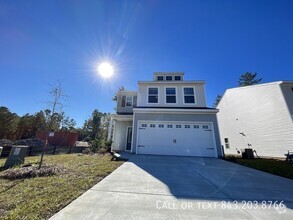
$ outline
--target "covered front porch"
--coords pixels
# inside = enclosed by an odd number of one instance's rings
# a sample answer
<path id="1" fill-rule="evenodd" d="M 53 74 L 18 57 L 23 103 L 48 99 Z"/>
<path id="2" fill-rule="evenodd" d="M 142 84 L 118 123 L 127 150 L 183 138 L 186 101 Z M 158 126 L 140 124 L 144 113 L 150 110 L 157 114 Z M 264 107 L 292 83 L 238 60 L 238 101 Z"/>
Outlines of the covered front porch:
<path id="1" fill-rule="evenodd" d="M 112 142 L 111 149 L 113 151 L 131 151 L 132 139 L 132 137 L 133 115 L 120 115 L 115 114 L 111 115 L 111 120 L 109 128 L 109 136 L 108 134 L 109 139 L 112 138 Z"/>

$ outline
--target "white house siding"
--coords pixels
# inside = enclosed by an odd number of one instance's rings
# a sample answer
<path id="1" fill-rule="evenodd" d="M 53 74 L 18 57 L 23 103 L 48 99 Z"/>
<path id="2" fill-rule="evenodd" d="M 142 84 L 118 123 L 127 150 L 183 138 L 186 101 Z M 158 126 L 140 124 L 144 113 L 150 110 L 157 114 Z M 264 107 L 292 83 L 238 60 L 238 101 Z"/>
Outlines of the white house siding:
<path id="1" fill-rule="evenodd" d="M 183 82 L 149 82 L 151 83 L 143 82 L 139 82 L 137 107 L 138 106 L 145 106 L 172 107 L 206 107 L 206 101 L 205 96 L 204 83 L 188 83 L 185 81 L 181 81 Z M 195 89 L 195 104 L 184 104 L 183 87 L 194 87 Z M 166 104 L 165 101 L 165 87 L 174 87 L 176 88 L 177 102 L 176 104 Z M 148 88 L 150 87 L 158 87 L 159 95 L 159 100 L 158 104 L 154 103 L 148 104 Z"/>
<path id="2" fill-rule="evenodd" d="M 132 126 L 132 121 L 115 121 L 114 129 L 112 146 L 112 150 L 118 151 L 125 150 L 126 144 L 126 136 L 127 128 L 128 126 Z"/>
<path id="3" fill-rule="evenodd" d="M 224 147 L 226 154 L 236 154 L 236 148 L 240 149 L 247 148 L 247 143 L 251 144 L 253 149 L 257 151 L 258 155 L 263 156 L 284 157 L 284 153 L 289 150 L 293 150 L 293 127 L 292 120 L 280 87 L 280 82 L 273 83 L 244 87 L 227 90 L 217 107 L 219 109 L 218 118 L 221 140 L 222 144 L 224 144 L 224 137 L 229 139 L 230 150 Z M 238 133 L 243 133 L 247 136 L 242 135 Z"/>
<path id="4" fill-rule="evenodd" d="M 293 121 L 293 83 L 282 83 L 281 86 L 282 91 L 289 111 L 292 119 Z"/>
<path id="5" fill-rule="evenodd" d="M 160 112 L 156 113 L 135 113 L 134 116 L 133 140 L 132 145 L 132 153 L 136 153 L 137 139 L 137 131 L 138 121 L 142 120 L 147 121 L 163 121 L 174 122 L 178 121 L 182 122 L 186 121 L 187 123 L 190 122 L 207 122 L 212 123 L 214 132 L 215 143 L 217 150 L 218 157 L 222 157 L 222 152 L 219 133 L 217 117 L 216 119 L 216 113 L 205 113 L 195 114 L 190 113 L 188 114 L 183 112 L 174 114 L 165 112 L 159 113 Z"/>

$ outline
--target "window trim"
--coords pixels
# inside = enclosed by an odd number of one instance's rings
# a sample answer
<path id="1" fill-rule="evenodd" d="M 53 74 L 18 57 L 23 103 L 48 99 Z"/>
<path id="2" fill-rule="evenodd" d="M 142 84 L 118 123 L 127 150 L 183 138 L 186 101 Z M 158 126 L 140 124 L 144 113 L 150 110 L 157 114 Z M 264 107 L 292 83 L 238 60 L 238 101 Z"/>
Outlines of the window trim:
<path id="1" fill-rule="evenodd" d="M 166 75 L 165 77 L 165 81 L 174 81 L 174 79 L 173 75 Z M 171 80 L 167 80 L 167 77 L 171 77 Z"/>
<path id="2" fill-rule="evenodd" d="M 176 86 L 165 86 L 164 89 L 164 104 L 169 105 L 173 105 L 171 104 L 175 105 L 173 104 L 178 104 L 178 90 Z M 175 88 L 175 94 L 176 102 L 174 103 L 167 103 L 167 98 L 166 89 L 168 88 Z"/>
<path id="3" fill-rule="evenodd" d="M 147 98 L 146 103 L 148 104 L 152 104 L 156 105 L 160 104 L 160 94 L 159 96 L 160 92 L 160 88 L 156 86 L 148 86 L 147 89 L 147 95 L 146 100 Z M 149 102 L 149 88 L 157 88 L 158 90 L 158 102 L 157 103 L 153 103 Z"/>
<path id="4" fill-rule="evenodd" d="M 174 75 L 174 81 L 182 81 L 182 76 L 180 75 Z M 180 77 L 180 80 L 176 80 L 176 77 Z"/>
<path id="5" fill-rule="evenodd" d="M 209 126 L 205 124 L 203 124 L 202 127 L 202 129 L 206 130 L 209 129 Z"/>
<path id="6" fill-rule="evenodd" d="M 125 101 L 125 107 L 133 107 L 133 96 L 126 96 Z M 131 98 L 131 105 L 127 105 L 127 98 Z"/>
<path id="7" fill-rule="evenodd" d="M 224 140 L 225 149 L 230 149 L 230 147 L 229 138 L 227 137 L 225 137 Z M 227 143 L 226 141 L 227 139 Z"/>
<path id="8" fill-rule="evenodd" d="M 197 104 L 196 97 L 195 86 L 183 86 L 182 88 L 183 104 L 186 105 L 193 105 Z M 194 95 L 194 103 L 186 103 L 185 100 L 185 96 L 184 89 L 186 88 L 193 88 L 194 93 L 193 97 Z M 191 96 L 190 94 L 189 96 Z"/>
<path id="9" fill-rule="evenodd" d="M 158 82 L 164 81 L 164 75 L 157 75 L 156 77 L 156 81 L 160 81 Z M 162 77 L 162 80 L 160 80 L 157 78 Z"/>

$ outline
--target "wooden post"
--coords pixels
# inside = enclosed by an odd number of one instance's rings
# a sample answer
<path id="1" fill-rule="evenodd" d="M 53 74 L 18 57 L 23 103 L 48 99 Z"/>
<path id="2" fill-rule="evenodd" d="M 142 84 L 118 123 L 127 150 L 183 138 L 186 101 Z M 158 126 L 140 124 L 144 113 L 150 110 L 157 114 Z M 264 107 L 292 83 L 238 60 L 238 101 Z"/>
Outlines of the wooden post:
<path id="1" fill-rule="evenodd" d="M 48 139 L 48 135 L 46 135 L 46 139 L 45 144 L 43 147 L 41 158 L 39 165 L 39 168 L 37 169 L 40 169 L 42 165 L 43 161 L 44 154 L 45 152 L 45 148 L 47 147 Z"/>

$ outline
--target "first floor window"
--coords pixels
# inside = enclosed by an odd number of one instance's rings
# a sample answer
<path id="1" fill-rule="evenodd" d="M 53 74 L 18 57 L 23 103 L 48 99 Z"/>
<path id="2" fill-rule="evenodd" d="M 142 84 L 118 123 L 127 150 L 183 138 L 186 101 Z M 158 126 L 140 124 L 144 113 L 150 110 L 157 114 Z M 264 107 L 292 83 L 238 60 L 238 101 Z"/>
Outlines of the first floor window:
<path id="1" fill-rule="evenodd" d="M 224 138 L 225 147 L 226 149 L 230 148 L 229 143 L 229 139 L 228 138 Z"/>

